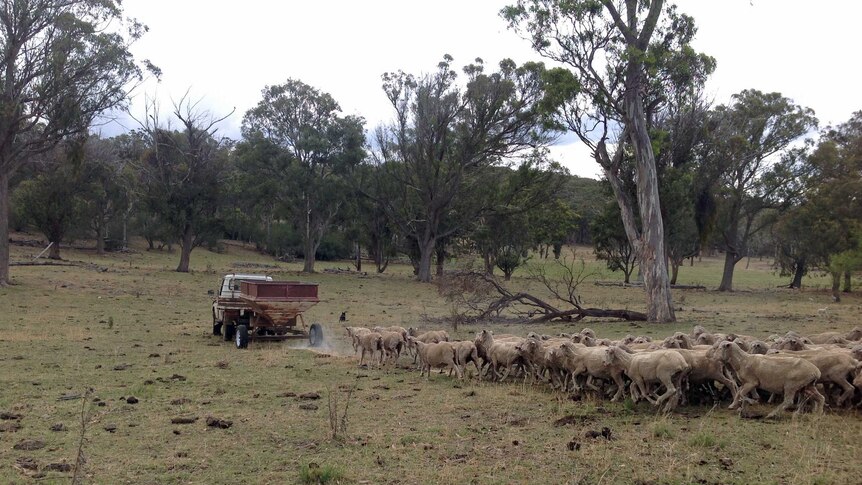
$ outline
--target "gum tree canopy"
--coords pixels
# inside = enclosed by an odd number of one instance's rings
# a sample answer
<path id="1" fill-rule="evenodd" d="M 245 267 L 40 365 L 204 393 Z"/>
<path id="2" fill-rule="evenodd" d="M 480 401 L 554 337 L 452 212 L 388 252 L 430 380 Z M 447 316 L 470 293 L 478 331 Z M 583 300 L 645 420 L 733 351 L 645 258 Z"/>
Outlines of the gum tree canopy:
<path id="1" fill-rule="evenodd" d="M 97 115 L 122 104 L 126 99 L 126 87 L 143 76 L 128 49 L 131 42 L 140 37 L 146 29 L 140 23 L 124 20 L 119 0 L 5 0 L 0 3 L 0 286 L 9 284 L 9 246 L 8 241 L 9 181 L 13 173 L 32 156 L 50 150 L 62 140 L 85 135 Z"/>
<path id="2" fill-rule="evenodd" d="M 670 322 L 675 320 L 668 277 L 664 231 L 659 196 L 659 188 L 654 149 L 650 136 L 651 126 L 657 114 L 668 104 L 668 100 L 698 88 L 714 68 L 714 59 L 696 52 L 690 45 L 696 31 L 692 17 L 678 13 L 673 5 L 666 6 L 662 0 L 521 0 L 501 12 L 512 28 L 529 39 L 537 52 L 566 66 L 547 73 L 549 87 L 546 97 L 546 108 L 557 112 L 559 119 L 589 147 L 611 185 L 622 216 L 626 234 L 637 255 L 643 270 L 649 322 Z M 631 158 L 635 161 L 636 202 L 625 189 L 624 161 Z"/>

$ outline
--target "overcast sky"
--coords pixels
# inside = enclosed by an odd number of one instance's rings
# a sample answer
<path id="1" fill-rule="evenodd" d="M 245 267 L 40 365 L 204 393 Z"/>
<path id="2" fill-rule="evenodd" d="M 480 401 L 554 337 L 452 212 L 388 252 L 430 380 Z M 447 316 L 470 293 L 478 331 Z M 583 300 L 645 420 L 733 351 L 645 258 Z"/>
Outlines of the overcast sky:
<path id="1" fill-rule="evenodd" d="M 294 1 L 246 0 L 239 2 L 215 2 L 211 0 L 124 0 L 125 13 L 147 24 L 151 30 L 132 49 L 137 58 L 149 59 L 163 70 L 161 83 L 148 82 L 137 90 L 131 113 L 142 115 L 144 95 L 167 101 L 181 97 L 187 90 L 215 115 L 224 115 L 236 108 L 235 114 L 222 123 L 220 132 L 237 139 L 243 114 L 260 100 L 261 89 L 293 77 L 332 95 L 339 102 L 344 113 L 364 116 L 367 130 L 391 119 L 392 111 L 381 88 L 381 73 L 398 70 L 416 74 L 432 71 L 445 53 L 452 55 L 458 68 L 481 56 L 489 68 L 508 56 L 519 63 L 539 59 L 526 42 L 507 29 L 497 12 L 511 1 L 497 0 L 366 0 Z M 858 85 L 862 71 L 857 55 L 857 25 L 862 15 L 862 2 L 851 0 L 821 0 L 817 2 L 798 0 L 677 0 L 680 10 L 693 16 L 699 28 L 694 47 L 716 58 L 718 66 L 707 87 L 717 103 L 728 103 L 732 94 L 747 88 L 780 92 L 798 103 L 814 109 L 822 126 L 844 122 L 862 106 Z M 551 153 L 576 175 L 598 178 L 600 169 L 581 145 L 568 136 Z"/>

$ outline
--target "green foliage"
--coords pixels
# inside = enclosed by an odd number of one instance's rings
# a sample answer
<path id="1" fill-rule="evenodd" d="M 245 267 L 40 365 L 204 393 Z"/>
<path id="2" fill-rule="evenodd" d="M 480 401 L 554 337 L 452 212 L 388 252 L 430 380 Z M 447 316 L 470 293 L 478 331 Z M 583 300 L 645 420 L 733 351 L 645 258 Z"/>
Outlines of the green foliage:
<path id="1" fill-rule="evenodd" d="M 498 170 L 505 159 L 515 157 L 549 139 L 538 105 L 541 101 L 543 65 L 532 63 L 518 67 L 510 60 L 502 60 L 498 72 L 486 73 L 481 58 L 463 68 L 467 78 L 466 88 L 456 85 L 457 74 L 450 66 L 452 58 L 445 55 L 436 72 L 418 78 L 402 72 L 383 74 L 384 90 L 396 112 L 396 125 L 376 130 L 377 158 L 381 177 L 388 179 L 386 185 L 395 189 L 386 199 L 377 197 L 390 219 L 396 222 L 404 237 L 416 241 L 419 257 L 418 276 L 421 281 L 430 281 L 431 256 L 438 248 L 438 243 L 464 232 L 483 215 L 495 212 L 496 207 L 517 204 L 515 200 L 500 199 L 495 192 L 502 186 L 496 183 L 504 173 Z M 515 197 L 525 189 L 515 184 L 508 197 Z M 528 168 L 524 174 L 527 180 L 532 177 Z"/>
<path id="2" fill-rule="evenodd" d="M 717 441 L 714 435 L 707 432 L 701 431 L 691 436 L 688 440 L 688 444 L 691 446 L 705 448 L 711 448 L 716 447 Z"/>
<path id="3" fill-rule="evenodd" d="M 8 190 L 10 177 L 26 162 L 53 149 L 60 142 L 84 137 L 96 116 L 124 104 L 127 97 L 126 88 L 142 77 L 142 71 L 135 62 L 129 48 L 147 29 L 133 19 L 124 19 L 120 2 L 113 0 L 71 0 L 65 1 L 3 2 L 3 20 L 0 24 L 0 69 L 4 90 L 0 121 L 0 208 L 0 286 L 8 283 Z"/>
<path id="4" fill-rule="evenodd" d="M 319 465 L 315 463 L 309 463 L 303 465 L 300 470 L 300 483 L 310 485 L 321 485 L 337 481 L 342 478 L 343 474 L 338 468 L 328 465 Z"/>
<path id="5" fill-rule="evenodd" d="M 804 188 L 802 184 L 809 169 L 805 163 L 804 148 L 788 149 L 790 144 L 816 126 L 817 121 L 812 110 L 797 105 L 779 93 L 765 93 L 755 90 L 745 90 L 733 96 L 734 102 L 729 106 L 720 106 L 711 113 L 708 143 L 710 148 L 704 157 L 702 174 L 704 191 L 712 200 L 708 205 L 716 208 L 715 215 L 717 235 L 715 241 L 726 253 L 730 268 L 749 253 L 749 245 L 753 237 L 772 223 L 772 219 L 763 217 L 766 211 L 783 211 L 792 206 Z M 733 274 L 731 270 L 723 279 L 719 289 L 731 291 Z M 770 163 L 775 157 L 781 157 L 777 163 Z"/>
<path id="6" fill-rule="evenodd" d="M 355 116 L 340 116 L 340 106 L 330 95 L 294 79 L 288 79 L 285 84 L 264 87 L 261 102 L 245 114 L 242 128 L 244 140 L 237 148 L 238 166 L 242 173 L 240 185 L 249 189 L 246 194 L 252 200 L 269 199 L 262 216 L 270 223 L 276 219 L 292 220 L 300 230 L 305 258 L 305 271 L 312 272 L 316 255 L 325 235 L 336 221 L 344 206 L 349 189 L 345 178 L 365 157 L 364 146 L 363 119 Z"/>
<path id="7" fill-rule="evenodd" d="M 597 258 L 606 261 L 607 268 L 613 271 L 623 271 L 625 283 L 630 283 L 630 278 L 637 261 L 635 253 L 626 235 L 618 209 L 614 203 L 606 206 L 605 210 L 592 221 L 591 232 Z"/>
<path id="8" fill-rule="evenodd" d="M 811 173 L 804 179 L 805 193 L 796 206 L 780 218 L 773 233 L 779 249 L 776 260 L 783 273 L 795 272 L 804 265 L 801 269 L 817 268 L 834 273 L 851 272 L 860 269 L 860 246 L 862 239 L 862 200 L 859 196 L 862 191 L 862 112 L 856 112 L 846 123 L 827 129 L 813 153 L 804 160 Z"/>
<path id="9" fill-rule="evenodd" d="M 72 148 L 67 145 L 55 149 L 46 156 L 44 164 L 36 177 L 21 183 L 16 190 L 13 199 L 21 217 L 42 232 L 53 245 L 49 257 L 60 259 L 59 244 L 68 236 L 69 232 L 85 223 L 86 208 L 84 189 L 90 181 L 84 179 L 88 171 L 82 171 L 75 167 L 69 159 Z"/>
<path id="10" fill-rule="evenodd" d="M 668 421 L 657 421 L 653 426 L 653 435 L 655 438 L 672 439 L 674 434 L 670 425 Z"/>

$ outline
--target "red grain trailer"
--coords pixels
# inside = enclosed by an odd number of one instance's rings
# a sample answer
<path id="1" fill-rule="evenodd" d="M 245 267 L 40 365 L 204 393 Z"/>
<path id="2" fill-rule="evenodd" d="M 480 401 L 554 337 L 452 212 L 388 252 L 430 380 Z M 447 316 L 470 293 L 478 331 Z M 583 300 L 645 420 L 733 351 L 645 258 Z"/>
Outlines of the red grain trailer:
<path id="1" fill-rule="evenodd" d="M 301 314 L 320 302 L 318 295 L 318 284 L 292 281 L 241 281 L 239 298 L 248 308 L 247 317 L 239 321 L 236 327 L 235 341 L 237 348 L 246 348 L 250 340 L 276 340 L 308 338 L 311 346 L 319 346 L 323 340 L 323 330 L 319 323 L 314 323 L 307 327 Z"/>

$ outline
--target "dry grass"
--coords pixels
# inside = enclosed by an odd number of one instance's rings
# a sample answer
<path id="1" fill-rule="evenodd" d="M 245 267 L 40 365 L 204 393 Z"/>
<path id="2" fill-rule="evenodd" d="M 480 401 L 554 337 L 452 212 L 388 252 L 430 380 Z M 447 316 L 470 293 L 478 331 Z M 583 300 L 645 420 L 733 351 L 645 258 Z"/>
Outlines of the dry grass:
<path id="1" fill-rule="evenodd" d="M 216 285 L 220 273 L 236 270 L 235 262 L 275 263 L 233 244 L 221 255 L 198 249 L 192 255 L 193 274 L 173 273 L 178 255 L 144 251 L 98 258 L 86 251 L 64 251 L 64 258 L 97 263 L 108 272 L 68 267 L 13 267 L 16 286 L 0 289 L 0 389 L 0 410 L 22 414 L 20 431 L 0 433 L 0 483 L 27 482 L 11 465 L 20 457 L 31 457 L 42 467 L 63 460 L 73 463 L 77 449 L 81 401 L 57 399 L 92 387 L 104 406 L 96 405 L 84 448 L 86 481 L 100 483 L 294 483 L 311 473 L 313 463 L 342 483 L 851 483 L 859 481 L 862 423 L 856 410 L 773 422 L 743 421 L 727 410 L 691 406 L 668 418 L 657 417 L 652 407 L 587 399 L 578 402 L 541 387 L 456 380 L 435 374 L 427 382 L 410 369 L 359 370 L 337 317 L 346 310 L 349 325 L 429 325 L 423 319 L 445 317 L 449 308 L 432 286 L 412 282 L 408 266 L 394 266 L 385 274 L 299 274 L 300 264 L 278 264 L 272 276 L 320 282 L 323 301 L 306 314 L 306 322 L 323 322 L 330 346 L 317 353 L 296 348 L 299 344 L 255 343 L 243 352 L 211 335 L 208 290 Z M 766 263 L 753 261 L 750 270 L 739 269 L 736 282 L 741 291 L 731 294 L 702 291 L 675 292 L 680 322 L 671 326 L 592 321 L 584 323 L 604 336 L 617 337 L 630 333 L 663 336 L 699 323 L 711 329 L 764 336 L 792 329 L 811 332 L 857 326 L 862 303 L 858 292 L 833 305 L 824 290 L 793 291 L 775 288 L 786 280 L 773 274 Z M 584 285 L 584 301 L 591 306 L 643 309 L 641 289 Z M 331 441 L 327 391 L 337 392 L 342 404 L 353 386 L 346 437 Z M 715 258 L 682 268 L 681 282 L 717 286 L 722 263 Z M 496 325 L 494 331 L 516 333 L 573 331 L 570 325 L 541 326 Z M 42 439 L 47 446 L 33 452 L 12 449 L 21 439 Z M 207 428 L 207 416 L 233 421 L 230 429 Z M 610 428 L 613 440 L 585 438 L 586 431 Z M 538 292 L 538 287 L 517 275 L 512 286 Z M 322 399 L 307 402 L 290 395 L 318 391 Z M 173 417 L 199 417 L 193 424 L 170 424 Z M 34 249 L 13 247 L 13 259 L 22 259 Z M 72 474 L 46 471 L 47 479 L 68 480 Z M 592 261 L 600 279 L 617 279 Z M 463 326 L 454 334 L 468 338 L 477 328 Z M 826 279 L 813 276 L 806 283 L 823 288 Z M 347 263 L 321 263 L 319 268 L 347 267 Z M 50 431 L 55 423 L 64 423 L 66 431 Z M 570 424 L 553 424 L 568 415 Z M 300 409 L 309 402 L 319 409 Z"/>

